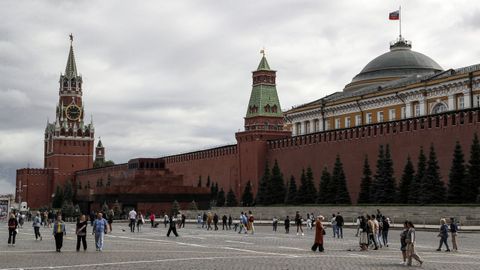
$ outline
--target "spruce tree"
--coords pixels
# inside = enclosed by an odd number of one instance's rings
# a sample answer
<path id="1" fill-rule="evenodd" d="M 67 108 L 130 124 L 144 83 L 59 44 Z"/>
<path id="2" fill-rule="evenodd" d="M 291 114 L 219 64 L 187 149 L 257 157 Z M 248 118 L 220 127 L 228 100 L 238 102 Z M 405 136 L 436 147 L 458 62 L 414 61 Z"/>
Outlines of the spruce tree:
<path id="1" fill-rule="evenodd" d="M 366 155 L 364 160 L 363 173 L 360 186 L 360 192 L 358 200 L 358 204 L 366 204 L 371 203 L 371 191 L 372 179 L 371 174 L 372 176 L 372 171 L 371 171 L 368 159 L 368 156 Z"/>
<path id="2" fill-rule="evenodd" d="M 396 192 L 396 187 L 394 175 L 393 162 L 391 156 L 389 144 L 387 144 L 385 150 L 385 158 L 383 164 L 384 168 L 383 169 L 383 180 L 384 182 L 383 187 L 384 199 L 385 199 L 384 203 L 393 203 L 395 202 L 397 197 Z"/>
<path id="3" fill-rule="evenodd" d="M 202 187 L 202 177 L 200 176 L 199 175 L 197 187 Z"/>
<path id="4" fill-rule="evenodd" d="M 425 175 L 426 167 L 426 157 L 422 147 L 421 146 L 418 159 L 417 170 L 409 189 L 408 203 L 411 204 L 424 204 L 423 180 Z"/>
<path id="5" fill-rule="evenodd" d="M 478 137 L 475 132 L 470 151 L 470 158 L 467 165 L 467 183 L 464 185 L 465 189 L 465 199 L 467 203 L 474 203 L 479 195 L 480 181 L 480 145 Z"/>
<path id="6" fill-rule="evenodd" d="M 434 204 L 440 203 L 444 203 L 446 196 L 446 192 L 444 184 L 441 179 L 438 162 L 434 148 L 433 143 L 430 147 L 429 159 L 428 159 L 424 182 L 424 187 L 423 191 L 426 196 L 425 203 Z"/>
<path id="7" fill-rule="evenodd" d="M 410 156 L 407 157 L 407 162 L 404 168 L 400 184 L 399 183 L 398 202 L 406 205 L 409 201 L 408 200 L 409 197 L 410 187 L 413 181 L 414 181 L 415 173 L 414 167 L 411 161 Z"/>
<path id="8" fill-rule="evenodd" d="M 452 165 L 449 173 L 448 194 L 447 198 L 449 203 L 461 203 L 465 202 L 466 181 L 466 171 L 464 161 L 464 155 L 459 141 L 456 141 L 452 162 Z"/>
<path id="9" fill-rule="evenodd" d="M 56 190 L 54 196 L 52 200 L 52 208 L 62 208 L 64 201 L 64 196 L 63 191 L 61 187 L 57 185 Z"/>
<path id="10" fill-rule="evenodd" d="M 271 179 L 270 179 L 267 191 L 271 198 L 270 200 L 272 204 L 280 204 L 284 203 L 286 191 L 282 173 L 281 173 L 277 160 L 275 160 L 274 166 L 273 166 L 271 175 Z"/>
<path id="11" fill-rule="evenodd" d="M 177 215 L 178 214 L 180 210 L 180 206 L 177 200 L 174 200 L 172 204 L 171 210 L 171 214 L 173 215 Z"/>
<path id="12" fill-rule="evenodd" d="M 317 199 L 317 203 L 322 204 L 324 204 L 333 203 L 332 198 L 332 194 L 329 194 L 329 190 L 328 190 L 331 180 L 331 176 L 326 165 L 322 171 L 322 173 L 319 186 L 319 190 Z"/>
<path id="13" fill-rule="evenodd" d="M 251 183 L 252 182 L 248 181 L 245 187 L 242 197 L 242 206 L 252 206 L 253 202 L 253 197 Z"/>
<path id="14" fill-rule="evenodd" d="M 64 201 L 68 203 L 72 203 L 73 201 L 74 194 L 73 193 L 73 189 L 72 182 L 69 180 L 65 183 L 63 191 L 64 197 Z"/>
<path id="15" fill-rule="evenodd" d="M 315 186 L 313 174 L 311 167 L 308 167 L 305 175 L 306 179 L 305 184 L 306 184 L 305 188 L 304 199 L 304 203 L 308 204 L 312 204 L 316 202 L 317 198 L 317 192 Z"/>
<path id="16" fill-rule="evenodd" d="M 295 179 L 293 175 L 292 175 L 289 182 L 288 189 L 286 197 L 285 202 L 287 205 L 291 205 L 296 204 L 297 188 Z"/>
<path id="17" fill-rule="evenodd" d="M 384 187 L 384 164 L 385 156 L 384 147 L 385 146 L 381 145 L 379 147 L 379 151 L 377 159 L 376 172 L 374 176 L 374 180 L 372 184 L 371 193 L 372 197 L 371 198 L 371 202 L 378 203 L 383 203 L 384 201 L 384 197 L 383 199 L 384 193 L 383 191 Z"/>
<path id="18" fill-rule="evenodd" d="M 217 207 L 221 207 L 225 205 L 225 193 L 223 189 L 222 187 L 218 193 L 217 197 L 216 204 Z"/>
<path id="19" fill-rule="evenodd" d="M 270 203 L 268 202 L 267 201 L 267 191 L 270 180 L 270 170 L 267 162 L 265 165 L 264 173 L 262 177 L 259 182 L 259 186 L 257 192 L 256 200 L 256 204 L 261 205 L 266 205 Z"/>
<path id="20" fill-rule="evenodd" d="M 347 188 L 346 179 L 343 168 L 343 165 L 340 159 L 339 155 L 337 155 L 333 170 L 332 177 L 333 181 L 332 182 L 336 183 L 335 203 L 338 204 L 351 204 L 351 201 L 349 193 Z"/>
<path id="21" fill-rule="evenodd" d="M 227 193 L 226 202 L 226 206 L 230 207 L 237 206 L 237 202 L 236 197 L 232 189 L 230 188 L 229 192 Z"/>
<path id="22" fill-rule="evenodd" d="M 296 204 L 302 204 L 306 203 L 305 196 L 306 191 L 307 187 L 307 180 L 305 172 L 305 169 L 302 169 L 302 173 L 300 179 L 300 186 L 297 192 L 295 202 L 296 200 Z"/>
<path id="23" fill-rule="evenodd" d="M 208 174 L 207 179 L 206 187 L 209 188 L 210 188 L 211 182 L 210 176 Z"/>

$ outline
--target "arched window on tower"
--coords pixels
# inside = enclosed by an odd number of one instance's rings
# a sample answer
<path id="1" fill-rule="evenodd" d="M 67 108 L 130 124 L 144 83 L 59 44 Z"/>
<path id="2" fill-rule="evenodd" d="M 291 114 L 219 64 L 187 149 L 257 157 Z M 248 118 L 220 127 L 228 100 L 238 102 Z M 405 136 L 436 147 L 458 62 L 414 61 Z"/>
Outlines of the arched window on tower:
<path id="1" fill-rule="evenodd" d="M 277 113 L 277 106 L 275 105 L 273 105 L 271 109 L 272 113 Z"/>
<path id="2" fill-rule="evenodd" d="M 264 112 L 270 112 L 270 108 L 271 108 L 269 104 L 267 104 L 264 108 Z"/>

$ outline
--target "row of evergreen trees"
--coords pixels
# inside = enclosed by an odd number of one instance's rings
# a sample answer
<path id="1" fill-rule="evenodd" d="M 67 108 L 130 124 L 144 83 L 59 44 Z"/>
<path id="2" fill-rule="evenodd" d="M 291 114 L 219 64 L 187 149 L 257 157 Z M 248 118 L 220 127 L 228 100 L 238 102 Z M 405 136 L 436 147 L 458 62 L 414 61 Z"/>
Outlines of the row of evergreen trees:
<path id="1" fill-rule="evenodd" d="M 215 206 L 219 207 L 226 206 L 237 206 L 238 204 L 234 191 L 230 188 L 226 195 L 225 192 L 221 187 L 219 191 L 218 183 L 213 182 L 208 174 L 207 178 L 206 187 L 210 188 L 210 200 L 211 206 Z M 202 187 L 202 178 L 200 175 L 198 181 L 197 187 Z"/>
<path id="2" fill-rule="evenodd" d="M 465 164 L 464 155 L 460 144 L 457 140 L 455 147 L 447 187 L 445 187 L 440 175 L 440 170 L 435 150 L 433 144 L 429 147 L 428 160 L 422 147 L 420 150 L 416 171 L 410 157 L 408 157 L 398 187 L 396 185 L 393 168 L 393 162 L 391 157 L 389 145 L 379 147 L 379 152 L 377 160 L 375 175 L 372 176 L 372 172 L 370 168 L 368 157 L 365 157 L 361 182 L 361 189 L 358 200 L 358 204 L 387 203 L 418 204 L 459 203 L 474 203 L 479 201 L 480 173 L 480 145 L 477 135 L 475 134 L 470 150 L 470 160 Z"/>
<path id="3" fill-rule="evenodd" d="M 315 186 L 315 181 L 311 167 L 302 170 L 300 178 L 300 185 L 297 189 L 297 184 L 294 176 L 292 175 L 287 185 L 285 185 L 283 175 L 280 169 L 276 160 L 271 171 L 266 163 L 264 174 L 260 181 L 255 204 L 261 205 L 282 204 L 313 204 L 317 203 L 324 204 L 351 204 L 349 193 L 347 188 L 346 179 L 342 163 L 339 156 L 337 156 L 332 173 L 325 167 L 322 173 L 318 190 Z M 249 182 L 244 193 L 244 198 L 250 183 Z"/>

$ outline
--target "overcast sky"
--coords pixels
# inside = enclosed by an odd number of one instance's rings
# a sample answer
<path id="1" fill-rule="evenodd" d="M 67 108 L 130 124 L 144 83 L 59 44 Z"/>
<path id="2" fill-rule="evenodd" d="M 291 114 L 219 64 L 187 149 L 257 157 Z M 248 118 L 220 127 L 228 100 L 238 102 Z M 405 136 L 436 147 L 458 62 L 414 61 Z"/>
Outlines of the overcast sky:
<path id="1" fill-rule="evenodd" d="M 0 1 L 0 193 L 13 193 L 16 168 L 43 166 L 43 136 L 47 118 L 54 119 L 58 93 L 58 78 L 65 68 L 69 45 L 68 34 L 73 33 L 77 67 L 84 80 L 84 100 L 87 118 L 93 115 L 97 138 L 101 136 L 109 158 L 119 164 L 135 157 L 156 157 L 235 142 L 234 133 L 242 128 L 251 88 L 251 71 L 255 69 L 261 57 L 259 51 L 265 46 L 270 67 L 277 70 L 277 88 L 283 110 L 341 90 L 371 59 L 389 50 L 387 45 L 398 36 L 398 21 L 388 21 L 388 13 L 402 5 L 403 35 L 413 42 L 413 49 L 432 57 L 445 69 L 461 67 L 479 63 L 480 42 L 480 1 L 332 1 L 273 0 L 219 1 L 107 1 Z"/>

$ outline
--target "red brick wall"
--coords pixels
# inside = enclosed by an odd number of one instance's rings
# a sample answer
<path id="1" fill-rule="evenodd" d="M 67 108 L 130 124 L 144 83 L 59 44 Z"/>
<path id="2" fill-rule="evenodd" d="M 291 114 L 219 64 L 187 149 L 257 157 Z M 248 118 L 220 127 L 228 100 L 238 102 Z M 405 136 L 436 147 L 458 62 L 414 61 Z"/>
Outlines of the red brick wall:
<path id="1" fill-rule="evenodd" d="M 399 182 L 408 154 L 416 166 L 417 156 L 422 145 L 428 158 L 429 147 L 433 142 L 438 159 L 441 172 L 442 180 L 447 184 L 455 142 L 459 140 L 463 148 L 466 160 L 468 160 L 470 147 L 475 131 L 480 135 L 480 119 L 478 114 L 472 114 L 472 123 L 468 123 L 468 115 L 466 115 L 464 124 L 460 124 L 460 117 L 458 112 L 455 117 L 457 125 L 452 125 L 452 116 L 447 117 L 447 126 L 441 118 L 439 128 L 432 120 L 432 128 L 428 127 L 427 119 L 422 130 L 419 118 L 411 122 L 411 131 L 406 131 L 406 121 L 400 121 L 404 124 L 402 133 L 398 124 L 394 134 L 391 126 L 388 134 L 384 123 L 383 134 L 380 134 L 380 125 L 370 125 L 370 136 L 368 136 L 368 127 L 363 129 L 366 136 L 356 138 L 355 129 L 348 129 L 348 139 L 345 139 L 345 131 L 335 131 L 295 137 L 283 142 L 287 146 L 281 147 L 282 141 L 269 142 L 270 149 L 268 155 L 270 164 L 277 160 L 286 181 L 293 174 L 298 183 L 302 168 L 312 167 L 317 187 L 319 183 L 321 172 L 325 166 L 332 170 L 336 155 L 339 154 L 343 163 L 349 190 L 353 202 L 356 202 L 360 188 L 363 164 L 365 155 L 368 155 L 371 168 L 374 174 L 379 145 L 384 144 L 390 145 L 394 166 L 395 177 Z M 354 138 L 350 138 L 350 130 L 353 131 Z M 413 130 L 415 121 L 417 121 L 417 129 Z M 373 130 L 376 126 L 377 131 L 375 136 Z M 362 134 L 361 128 L 358 135 Z M 333 139 L 337 136 L 337 140 Z"/>
<path id="2" fill-rule="evenodd" d="M 28 207 L 34 209 L 45 206 L 49 206 L 52 193 L 54 192 L 52 184 L 56 176 L 56 171 L 52 169 L 17 169 L 16 190 L 16 201 L 24 201 L 28 202 Z"/>

